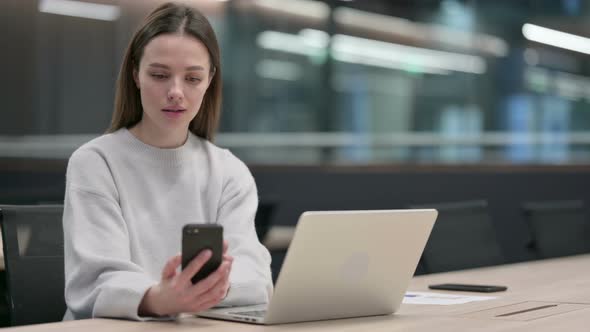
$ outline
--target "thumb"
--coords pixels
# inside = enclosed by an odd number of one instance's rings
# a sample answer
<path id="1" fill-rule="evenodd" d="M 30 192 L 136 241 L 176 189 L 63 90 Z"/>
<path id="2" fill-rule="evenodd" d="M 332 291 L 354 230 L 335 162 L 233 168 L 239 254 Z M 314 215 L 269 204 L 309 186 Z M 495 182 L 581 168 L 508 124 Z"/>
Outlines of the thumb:
<path id="1" fill-rule="evenodd" d="M 178 254 L 169 259 L 164 268 L 162 272 L 162 280 L 166 280 L 171 278 L 175 276 L 176 274 L 176 270 L 181 263 L 181 256 L 182 255 Z"/>

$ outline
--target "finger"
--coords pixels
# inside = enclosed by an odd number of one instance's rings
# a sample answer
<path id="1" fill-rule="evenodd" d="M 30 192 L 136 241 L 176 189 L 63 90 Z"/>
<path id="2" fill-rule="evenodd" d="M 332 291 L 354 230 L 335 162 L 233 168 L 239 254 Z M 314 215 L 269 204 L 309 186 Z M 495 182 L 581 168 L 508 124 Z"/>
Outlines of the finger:
<path id="1" fill-rule="evenodd" d="M 233 262 L 234 260 L 233 256 L 227 255 L 229 254 L 225 254 L 224 256 L 223 254 L 222 260 L 225 261 Z"/>
<path id="2" fill-rule="evenodd" d="M 226 260 L 229 264 L 228 271 L 228 275 L 229 273 L 229 271 L 230 273 L 233 266 L 234 258 L 230 256 L 230 259 Z"/>
<path id="3" fill-rule="evenodd" d="M 219 280 L 228 278 L 230 268 L 231 264 L 228 262 L 223 262 L 219 267 L 219 268 L 212 273 L 207 277 L 195 284 L 190 290 L 190 297 L 199 297 L 206 293 L 213 287 L 217 284 Z"/>
<path id="4" fill-rule="evenodd" d="M 226 239 L 225 241 L 224 239 L 223 244 L 223 254 L 225 255 L 227 252 L 229 245 L 229 244 Z"/>
<path id="5" fill-rule="evenodd" d="M 194 309 L 206 310 L 212 306 L 219 304 L 226 296 L 229 289 L 229 281 L 227 277 L 221 279 L 210 289 L 206 292 L 200 295 L 196 299 L 197 303 Z"/>
<path id="6" fill-rule="evenodd" d="M 212 253 L 210 249 L 206 249 L 199 253 L 185 268 L 179 276 L 179 282 L 184 283 L 189 282 L 192 277 L 198 272 L 211 257 Z"/>
<path id="7" fill-rule="evenodd" d="M 222 301 L 213 300 L 212 301 L 206 302 L 201 305 L 202 309 L 200 310 L 206 310 L 210 309 L 220 303 Z"/>
<path id="8" fill-rule="evenodd" d="M 176 274 L 176 270 L 177 268 L 181 263 L 181 256 L 182 255 L 178 254 L 169 259 L 162 271 L 162 280 L 170 279 L 171 278 Z"/>
<path id="9" fill-rule="evenodd" d="M 211 301 L 204 302 L 200 302 L 194 306 L 190 308 L 189 312 L 190 312 L 195 314 L 205 310 L 207 310 L 217 305 L 220 301 L 210 300 Z"/>
<path id="10" fill-rule="evenodd" d="M 223 300 L 226 296 L 229 289 L 230 284 L 229 279 L 229 275 L 227 275 L 217 282 L 214 286 L 211 291 L 213 298 L 219 300 L 219 301 Z"/>

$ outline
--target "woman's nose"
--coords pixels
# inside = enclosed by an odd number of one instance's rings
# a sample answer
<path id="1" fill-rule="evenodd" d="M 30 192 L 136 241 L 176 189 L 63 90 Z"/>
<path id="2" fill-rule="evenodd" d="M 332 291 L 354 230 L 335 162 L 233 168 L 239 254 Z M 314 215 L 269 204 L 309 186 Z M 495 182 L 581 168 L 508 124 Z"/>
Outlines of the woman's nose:
<path id="1" fill-rule="evenodd" d="M 177 102 L 177 103 L 183 100 L 183 95 L 181 87 L 181 85 L 175 80 L 168 92 L 168 100 L 172 102 Z"/>

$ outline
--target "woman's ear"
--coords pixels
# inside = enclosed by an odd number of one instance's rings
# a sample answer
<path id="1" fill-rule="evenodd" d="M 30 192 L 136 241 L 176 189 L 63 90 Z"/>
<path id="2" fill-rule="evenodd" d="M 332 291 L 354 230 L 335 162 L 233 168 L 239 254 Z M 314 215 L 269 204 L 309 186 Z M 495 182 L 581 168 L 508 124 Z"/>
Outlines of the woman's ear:
<path id="1" fill-rule="evenodd" d="M 216 68 L 214 65 L 213 67 L 209 74 L 208 84 L 209 86 L 216 73 Z"/>
<path id="2" fill-rule="evenodd" d="M 137 69 L 133 69 L 133 79 L 135 83 L 137 89 L 140 90 L 140 86 L 139 82 L 138 73 Z"/>

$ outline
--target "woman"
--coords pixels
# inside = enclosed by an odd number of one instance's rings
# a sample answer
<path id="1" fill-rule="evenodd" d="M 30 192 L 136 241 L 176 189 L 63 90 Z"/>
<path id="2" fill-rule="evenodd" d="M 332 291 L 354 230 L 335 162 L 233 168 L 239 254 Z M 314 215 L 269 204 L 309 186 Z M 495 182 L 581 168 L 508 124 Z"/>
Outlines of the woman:
<path id="1" fill-rule="evenodd" d="M 108 133 L 80 147 L 71 157 L 68 164 L 64 214 L 66 301 L 68 310 L 64 319 L 77 319 L 94 317 L 116 317 L 140 320 L 152 317 L 172 317 L 182 312 L 196 312 L 220 305 L 237 305 L 267 303 L 272 291 L 269 253 L 257 240 L 253 221 L 258 201 L 255 183 L 247 167 L 227 150 L 216 147 L 212 142 L 219 116 L 221 99 L 221 77 L 219 49 L 214 32 L 206 18 L 192 7 L 169 3 L 161 6 L 151 13 L 134 36 L 126 52 L 117 83 L 114 115 Z M 210 257 L 210 251 L 202 252 L 183 271 L 179 272 L 180 258 L 181 228 L 188 223 L 217 223 L 224 227 L 224 253 L 222 265 L 207 278 L 193 285 L 190 279 Z"/>

